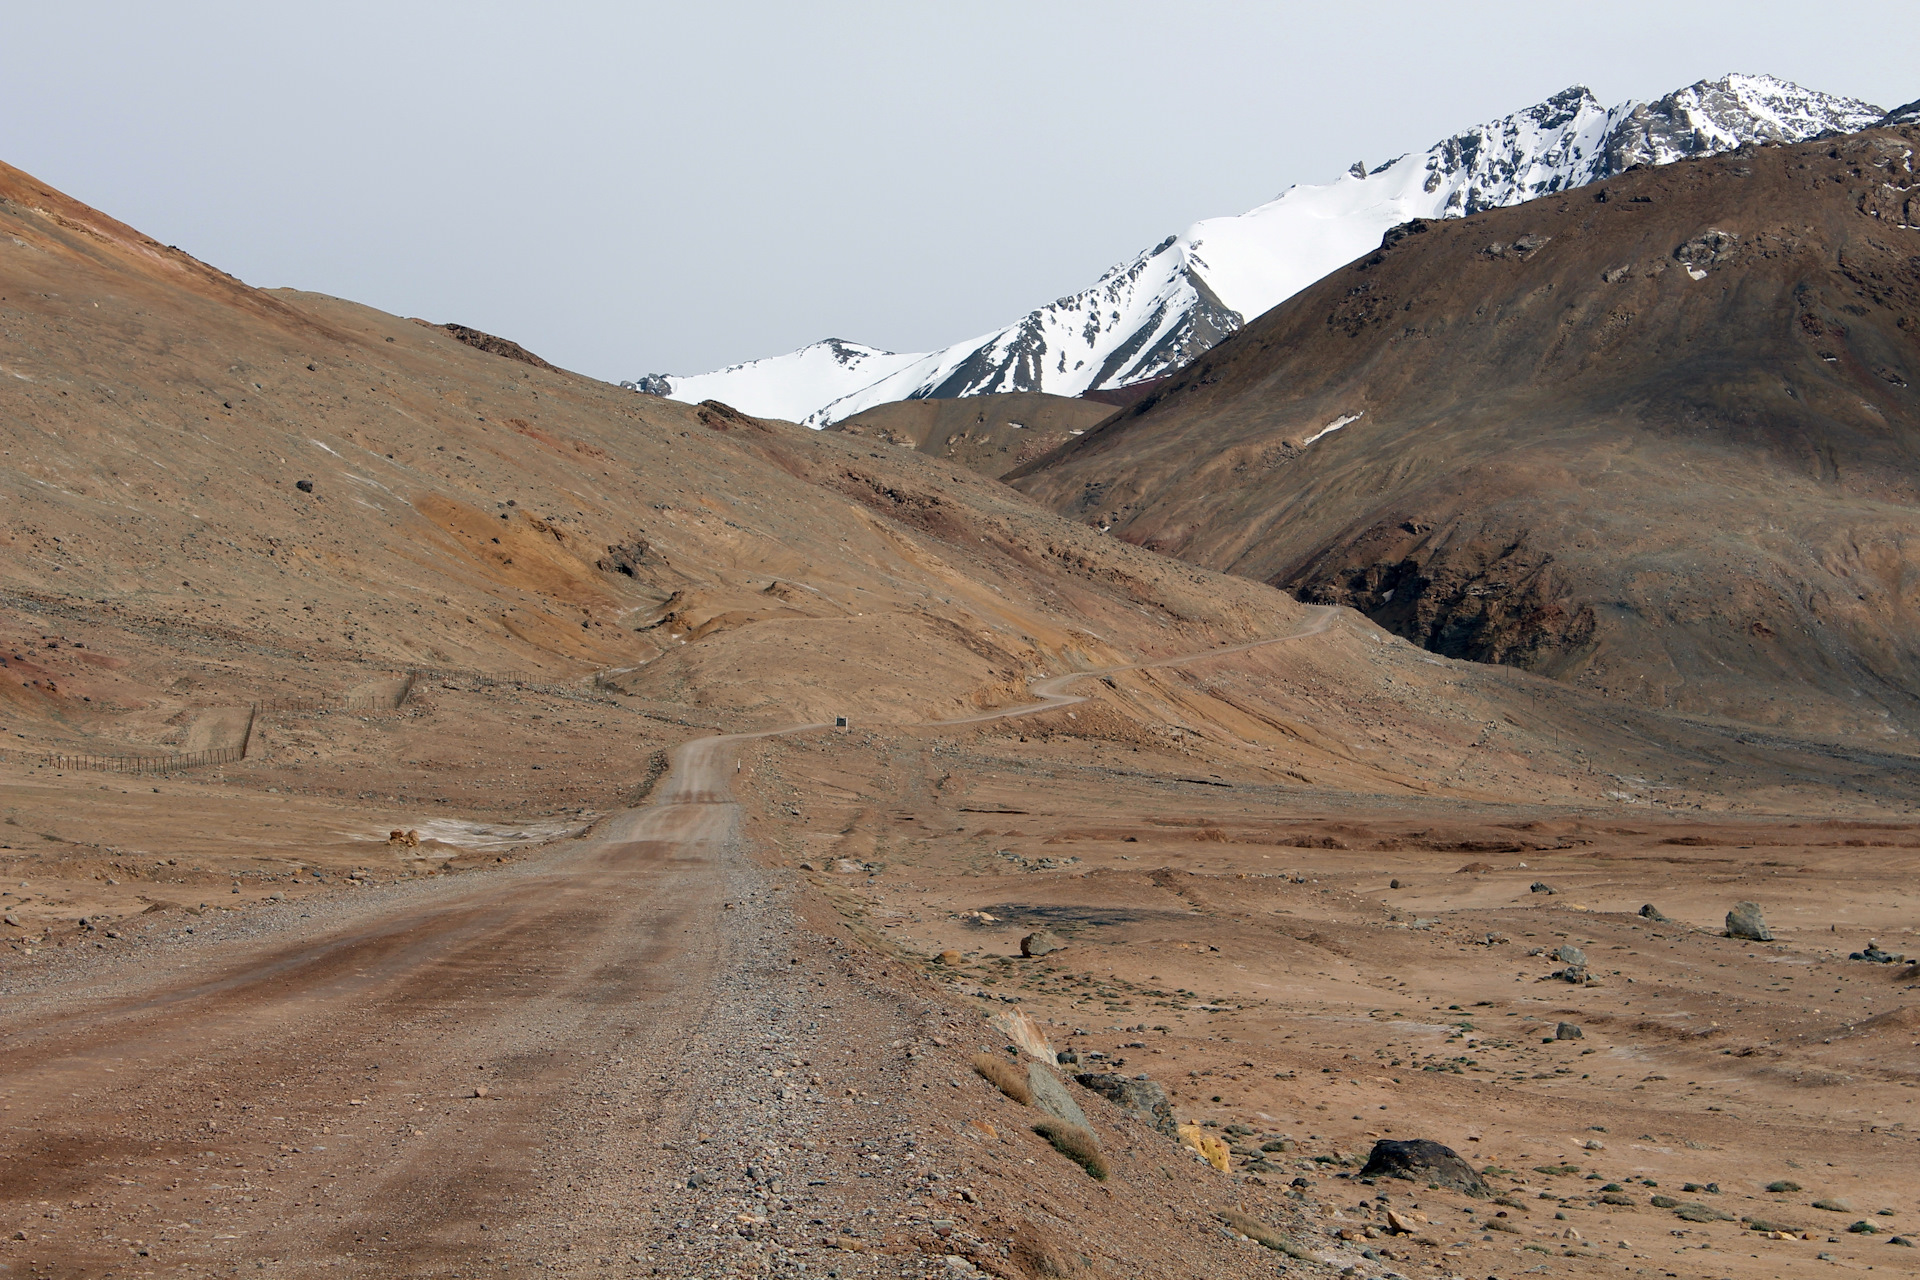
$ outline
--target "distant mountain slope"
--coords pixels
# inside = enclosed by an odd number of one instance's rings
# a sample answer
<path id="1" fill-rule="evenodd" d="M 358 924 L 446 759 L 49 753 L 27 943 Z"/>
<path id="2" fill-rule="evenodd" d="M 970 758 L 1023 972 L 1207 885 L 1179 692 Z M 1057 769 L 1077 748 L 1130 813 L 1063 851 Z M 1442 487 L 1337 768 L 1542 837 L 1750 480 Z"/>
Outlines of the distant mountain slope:
<path id="1" fill-rule="evenodd" d="M 1101 429 L 1007 477 L 1019 489 L 1129 541 L 1280 585 L 1311 601 L 1345 603 L 1436 653 L 1528 667 L 1613 696 L 1660 707 L 1825 730 L 1920 733 L 1920 424 L 1920 125 L 1629 172 L 1594 186 L 1457 221 L 1414 222 L 1389 234 L 1380 248 L 1280 305 Z"/>
<path id="2" fill-rule="evenodd" d="M 1520 202 L 1610 176 L 1638 164 L 1656 165 L 1761 141 L 1793 141 L 1865 128 L 1883 116 L 1882 108 L 1760 76 L 1733 75 L 1688 86 L 1660 99 L 1605 108 L 1582 86 L 1370 170 L 1360 163 L 1331 185 L 1295 187 L 1245 215 L 1204 220 L 1109 271 L 1086 290 L 1057 300 L 992 333 L 930 353 L 894 354 L 835 340 L 696 377 L 652 375 L 631 386 L 691 402 L 715 397 L 755 414 L 823 425 L 888 401 L 1026 391 L 1071 395 L 1138 382 L 1178 369 L 1253 318 L 1376 244 L 1388 228 L 1411 219 L 1455 217 Z"/>
<path id="3" fill-rule="evenodd" d="M 954 399 L 919 399 L 888 402 L 831 425 L 827 430 L 882 440 L 958 463 L 984 475 L 997 476 L 1020 464 L 1036 459 L 1094 428 L 1117 412 L 1116 406 L 1080 398 L 1027 392 L 983 395 Z"/>

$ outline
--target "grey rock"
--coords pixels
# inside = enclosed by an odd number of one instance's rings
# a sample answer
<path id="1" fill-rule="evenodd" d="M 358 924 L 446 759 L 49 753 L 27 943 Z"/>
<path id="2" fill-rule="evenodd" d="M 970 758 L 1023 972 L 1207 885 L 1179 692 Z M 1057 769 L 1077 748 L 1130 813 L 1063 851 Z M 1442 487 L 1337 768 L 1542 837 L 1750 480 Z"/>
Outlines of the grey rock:
<path id="1" fill-rule="evenodd" d="M 1443 1144 L 1423 1139 L 1404 1141 L 1382 1139 L 1376 1143 L 1359 1177 L 1391 1177 L 1417 1182 L 1434 1183 L 1476 1198 L 1491 1197 L 1492 1190 L 1483 1178 L 1458 1154 Z"/>
<path id="2" fill-rule="evenodd" d="M 1557 894 L 1557 890 L 1545 882 L 1536 881 L 1530 885 L 1530 892 L 1551 895 Z"/>
<path id="3" fill-rule="evenodd" d="M 1029 1083 L 1035 1108 L 1055 1118 L 1085 1129 L 1091 1128 L 1082 1110 L 1061 1081 L 1049 1068 L 1038 1062 L 1031 1062 L 1028 1067 Z"/>
<path id="4" fill-rule="evenodd" d="M 1570 1022 L 1562 1021 L 1557 1024 L 1554 1039 L 1559 1040 L 1583 1039 L 1583 1029 L 1578 1025 Z"/>
<path id="5" fill-rule="evenodd" d="M 1555 957 L 1568 967 L 1583 968 L 1587 965 L 1587 957 L 1582 949 L 1569 945 L 1560 945 L 1554 953 Z"/>
<path id="6" fill-rule="evenodd" d="M 1041 956 L 1064 949 L 1069 944 L 1058 935 L 1048 930 L 1042 930 L 1023 937 L 1021 941 L 1021 952 L 1023 956 L 1030 957 Z"/>
<path id="7" fill-rule="evenodd" d="M 1177 1124 L 1173 1110 L 1162 1086 L 1149 1079 L 1133 1079 L 1109 1073 L 1081 1073 L 1074 1078 L 1080 1085 L 1107 1098 L 1124 1109 L 1138 1116 L 1168 1136 L 1174 1136 Z"/>
<path id="8" fill-rule="evenodd" d="M 1670 918 L 1666 916 L 1653 904 L 1644 904 L 1638 913 L 1642 918 L 1658 923 L 1670 922 Z"/>
<path id="9" fill-rule="evenodd" d="M 1726 915 L 1726 931 L 1727 937 L 1758 941 L 1773 941 L 1774 936 L 1766 924 L 1761 908 L 1753 902 L 1739 902 Z"/>

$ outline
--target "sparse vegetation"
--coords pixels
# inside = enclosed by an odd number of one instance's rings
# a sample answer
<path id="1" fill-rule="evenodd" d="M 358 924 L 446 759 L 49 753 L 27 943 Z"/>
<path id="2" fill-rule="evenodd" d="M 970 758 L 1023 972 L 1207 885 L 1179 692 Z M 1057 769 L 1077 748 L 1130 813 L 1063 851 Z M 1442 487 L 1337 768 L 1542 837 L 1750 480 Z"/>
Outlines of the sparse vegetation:
<path id="1" fill-rule="evenodd" d="M 1233 1209 L 1221 1210 L 1216 1216 L 1231 1229 L 1266 1247 L 1280 1252 L 1296 1260 L 1310 1260 L 1310 1255 L 1255 1217 Z"/>
<path id="2" fill-rule="evenodd" d="M 1055 1119 L 1049 1118 L 1034 1124 L 1033 1131 L 1047 1140 L 1058 1152 L 1082 1166 L 1091 1177 L 1103 1181 L 1109 1177 L 1109 1167 L 1094 1135 L 1083 1127 Z"/>
<path id="3" fill-rule="evenodd" d="M 1004 1059 L 988 1053 L 975 1054 L 972 1063 L 974 1071 L 1010 1099 L 1024 1106 L 1032 1105 L 1032 1092 L 1026 1076 L 1013 1064 Z"/>

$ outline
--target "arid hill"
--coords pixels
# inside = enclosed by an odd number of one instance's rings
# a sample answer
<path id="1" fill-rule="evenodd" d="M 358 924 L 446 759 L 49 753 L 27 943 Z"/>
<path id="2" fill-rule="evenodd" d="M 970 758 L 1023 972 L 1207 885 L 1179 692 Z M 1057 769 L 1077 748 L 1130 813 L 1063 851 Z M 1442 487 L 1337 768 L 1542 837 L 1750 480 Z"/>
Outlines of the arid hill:
<path id="1" fill-rule="evenodd" d="M 0 1269 L 23 1275 L 268 1273 L 285 1277 L 541 1275 L 978 1276 L 1025 1280 L 1410 1274 L 1442 1258 L 1461 1273 L 1513 1275 L 1550 1254 L 1558 1275 L 1600 1278 L 1711 1245 L 1716 1275 L 1765 1280 L 1820 1250 L 1881 1265 L 1915 1227 L 1909 1071 L 1887 1065 L 1910 1030 L 1919 776 L 1911 751 L 1625 706 L 1531 673 L 1440 659 L 1357 616 L 1102 535 L 939 455 L 637 394 L 529 361 L 511 340 L 404 319 L 315 294 L 256 291 L 16 173 L 0 171 Z M 1376 1138 L 1439 1140 L 1487 1172 L 1497 1200 L 1356 1175 Z M 1844 1191 L 1881 1225 L 1837 1243 L 1816 1204 Z M 1778 933 L 1763 947 L 1720 931 L 1740 901 Z M 1843 958 L 1878 937 L 1887 962 Z"/>
<path id="2" fill-rule="evenodd" d="M 982 395 L 955 399 L 921 399 L 892 402 L 872 408 L 825 428 L 910 446 L 921 452 L 950 460 L 993 477 L 1056 449 L 1092 429 L 1117 412 L 1114 402 L 1030 392 Z"/>
<path id="3" fill-rule="evenodd" d="M 1343 603 L 1438 654 L 1516 665 L 1641 705 L 1904 742 L 1920 725 L 1920 242 L 1919 129 L 1907 126 L 1642 170 L 1525 205 L 1396 229 L 1381 247 L 1270 312 L 1104 428 L 1010 474 L 1016 487 L 1118 538 L 1287 588 L 1305 600 Z"/>

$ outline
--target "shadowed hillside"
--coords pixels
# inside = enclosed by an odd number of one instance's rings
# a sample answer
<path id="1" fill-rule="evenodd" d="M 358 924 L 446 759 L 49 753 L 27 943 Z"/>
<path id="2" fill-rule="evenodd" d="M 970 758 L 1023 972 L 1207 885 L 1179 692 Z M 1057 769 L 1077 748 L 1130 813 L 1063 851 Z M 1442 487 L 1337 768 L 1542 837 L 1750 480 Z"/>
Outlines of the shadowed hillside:
<path id="1" fill-rule="evenodd" d="M 1106 427 L 1010 474 L 1017 487 L 1120 538 L 1287 588 L 1306 600 L 1345 603 L 1436 653 L 1525 667 L 1622 700 L 1772 723 L 1902 738 L 1920 725 L 1920 481 L 1920 203 L 1911 126 L 1645 169 L 1521 206 L 1395 229 L 1380 248 L 1273 310 Z"/>

